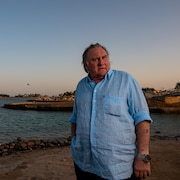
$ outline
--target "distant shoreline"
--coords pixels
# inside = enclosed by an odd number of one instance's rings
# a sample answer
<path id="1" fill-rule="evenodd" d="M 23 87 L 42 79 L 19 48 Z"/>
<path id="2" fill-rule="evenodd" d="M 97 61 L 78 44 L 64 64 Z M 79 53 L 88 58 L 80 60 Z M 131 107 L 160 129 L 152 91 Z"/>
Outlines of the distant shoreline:
<path id="1" fill-rule="evenodd" d="M 180 114 L 180 107 L 150 107 L 149 109 L 150 113 L 158 113 L 173 114 Z"/>
<path id="2" fill-rule="evenodd" d="M 28 110 L 45 111 L 72 111 L 73 109 L 73 107 L 74 101 L 32 101 L 30 102 L 19 102 L 15 103 L 7 104 L 4 105 L 3 108 L 19 110 Z"/>
<path id="3" fill-rule="evenodd" d="M 3 108 L 19 110 L 28 110 L 45 111 L 72 111 L 73 109 L 74 101 L 29 101 L 27 102 L 19 102 L 7 104 L 4 105 Z M 180 114 L 180 103 L 178 104 L 176 103 L 174 107 L 173 104 L 169 105 L 169 106 L 165 104 L 159 105 L 158 103 L 152 104 L 155 106 L 151 106 L 150 102 L 149 105 L 149 109 L 150 113 L 159 113 L 176 114 Z"/>

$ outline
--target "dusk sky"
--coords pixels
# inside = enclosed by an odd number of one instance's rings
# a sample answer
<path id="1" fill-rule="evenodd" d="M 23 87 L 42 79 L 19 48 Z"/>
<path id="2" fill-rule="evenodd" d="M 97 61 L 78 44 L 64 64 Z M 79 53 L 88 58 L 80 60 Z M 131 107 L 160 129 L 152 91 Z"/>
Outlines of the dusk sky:
<path id="1" fill-rule="evenodd" d="M 42 95 L 56 95 L 68 91 L 74 91 L 79 80 L 87 75 L 84 71 L 81 62 L 81 57 L 84 49 L 92 43 L 99 42 L 109 50 L 110 54 L 111 68 L 126 71 L 133 75 L 142 87 L 150 87 L 161 90 L 174 88 L 177 82 L 180 82 L 180 0 L 93 0 L 89 1 L 85 0 L 0 0 L 0 94 L 5 94 L 14 95 L 21 94 L 38 93 Z"/>

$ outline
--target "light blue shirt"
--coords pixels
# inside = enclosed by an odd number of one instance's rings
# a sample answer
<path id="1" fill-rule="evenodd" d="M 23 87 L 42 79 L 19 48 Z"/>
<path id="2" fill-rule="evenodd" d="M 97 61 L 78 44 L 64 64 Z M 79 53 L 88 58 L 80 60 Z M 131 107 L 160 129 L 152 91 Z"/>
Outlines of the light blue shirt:
<path id="1" fill-rule="evenodd" d="M 96 85 L 88 76 L 84 78 L 78 83 L 75 95 L 74 110 L 69 122 L 76 123 L 76 136 L 73 137 L 71 145 L 71 151 L 74 162 L 78 165 L 78 167 L 84 171 L 90 172 L 98 175 L 103 178 L 110 180 L 119 180 L 129 178 L 133 172 L 133 163 L 136 150 L 136 144 L 135 125 L 144 120 L 151 120 L 148 107 L 143 93 L 140 87 L 134 78 L 126 72 L 114 70 L 109 70 L 104 79 Z"/>

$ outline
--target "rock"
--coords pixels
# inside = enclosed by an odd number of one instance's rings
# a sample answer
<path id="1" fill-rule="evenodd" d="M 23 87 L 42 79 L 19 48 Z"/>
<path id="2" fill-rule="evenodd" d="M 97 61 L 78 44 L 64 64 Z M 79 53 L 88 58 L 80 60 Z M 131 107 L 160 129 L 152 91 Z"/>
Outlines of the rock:
<path id="1" fill-rule="evenodd" d="M 12 153 L 18 151 L 24 151 L 36 149 L 42 149 L 58 147 L 66 146 L 70 145 L 71 141 L 70 135 L 68 138 L 63 138 L 55 139 L 48 139 L 47 141 L 41 140 L 24 140 L 21 138 L 20 137 L 15 140 L 15 141 L 5 144 L 0 144 L 0 156 L 4 156 Z"/>
<path id="2" fill-rule="evenodd" d="M 35 146 L 35 142 L 33 141 L 28 141 L 26 145 L 27 147 L 27 149 L 33 150 L 31 149 Z"/>

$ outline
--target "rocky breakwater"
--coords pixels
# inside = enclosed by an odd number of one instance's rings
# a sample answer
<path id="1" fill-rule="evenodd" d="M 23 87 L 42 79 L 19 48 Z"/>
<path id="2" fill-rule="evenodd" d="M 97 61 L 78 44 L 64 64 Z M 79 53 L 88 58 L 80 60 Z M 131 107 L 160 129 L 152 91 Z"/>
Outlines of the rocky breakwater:
<path id="1" fill-rule="evenodd" d="M 72 101 L 33 101 L 31 102 L 17 102 L 9 104 L 6 104 L 2 107 L 5 108 L 9 109 L 24 110 L 28 110 L 45 111 L 71 111 L 73 110 L 73 106 L 74 102 Z"/>
<path id="2" fill-rule="evenodd" d="M 177 94 L 169 94 L 161 96 L 154 96 L 150 98 L 147 98 L 147 102 L 151 113 L 169 113 L 180 114 L 180 93 L 175 93 Z"/>
<path id="3" fill-rule="evenodd" d="M 40 96 L 35 99 L 26 101 L 27 102 L 15 102 L 8 104 L 6 104 L 2 107 L 5 108 L 9 109 L 24 110 L 28 110 L 45 111 L 71 111 L 73 110 L 74 98 L 74 94 L 68 94 L 66 93 L 61 96 L 51 97 L 50 97 L 46 95 L 44 96 Z"/>
<path id="4" fill-rule="evenodd" d="M 51 139 L 47 140 L 23 140 L 22 138 L 18 138 L 14 141 L 9 143 L 4 144 L 0 144 L 0 156 L 3 156 L 8 155 L 14 152 L 23 151 L 30 151 L 39 149 L 43 149 L 44 150 L 48 148 L 61 147 L 67 146 L 70 145 L 71 141 L 71 137 L 70 136 L 67 138 L 63 138 L 52 140 Z"/>

